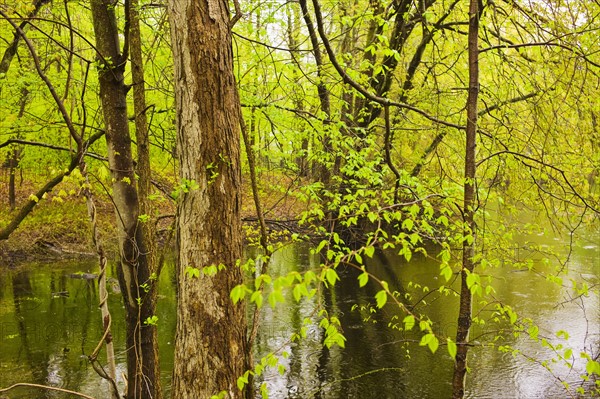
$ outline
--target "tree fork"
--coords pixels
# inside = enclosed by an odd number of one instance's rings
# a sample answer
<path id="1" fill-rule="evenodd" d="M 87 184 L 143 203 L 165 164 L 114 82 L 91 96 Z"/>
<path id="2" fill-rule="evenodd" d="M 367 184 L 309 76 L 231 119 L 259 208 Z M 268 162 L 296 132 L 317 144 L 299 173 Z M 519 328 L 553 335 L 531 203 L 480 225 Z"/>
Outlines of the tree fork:
<path id="1" fill-rule="evenodd" d="M 126 87 L 124 80 L 126 57 L 119 49 L 119 35 L 113 2 L 106 0 L 94 0 L 90 2 L 96 42 L 96 47 L 101 64 L 98 71 L 100 87 L 100 96 L 105 126 L 109 165 L 113 181 L 113 198 L 120 253 L 120 265 L 118 275 L 126 311 L 126 341 L 127 349 L 128 399 L 136 399 L 157 398 L 158 376 L 154 374 L 158 360 L 154 339 L 156 326 L 143 323 L 154 314 L 154 303 L 150 291 L 146 292 L 140 285 L 145 284 L 152 285 L 152 275 L 149 267 L 148 250 L 139 223 L 139 199 L 135 177 L 127 112 Z"/>

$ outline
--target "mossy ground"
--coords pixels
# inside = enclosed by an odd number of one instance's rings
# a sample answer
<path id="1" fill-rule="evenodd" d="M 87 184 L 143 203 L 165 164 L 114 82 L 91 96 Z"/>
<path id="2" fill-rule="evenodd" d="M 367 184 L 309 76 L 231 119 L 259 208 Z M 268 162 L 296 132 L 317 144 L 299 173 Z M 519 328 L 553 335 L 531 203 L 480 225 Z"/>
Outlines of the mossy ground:
<path id="1" fill-rule="evenodd" d="M 74 183 L 67 182 L 59 185 L 38 202 L 33 210 L 10 236 L 8 240 L 0 241 L 0 264 L 12 264 L 21 260 L 36 258 L 95 255 L 95 250 L 92 244 L 92 229 L 85 198 Z M 281 174 L 266 172 L 259 176 L 260 196 L 266 218 L 272 220 L 294 220 L 306 207 L 305 203 L 292 194 L 305 182 Z M 8 176 L 0 176 L 0 228 L 4 227 L 14 218 L 18 211 L 45 182 L 42 178 L 31 178 L 16 182 L 16 209 L 10 210 L 8 196 Z M 94 190 L 94 201 L 97 211 L 97 225 L 102 243 L 106 250 L 116 256 L 117 246 L 114 209 L 109 196 L 99 184 Z M 176 203 L 164 195 L 158 196 L 154 202 L 153 217 L 163 216 L 157 224 L 160 236 L 166 236 L 165 232 L 170 228 L 176 211 Z M 249 178 L 244 176 L 242 198 L 242 217 L 248 219 L 256 218 L 256 213 Z M 258 232 L 254 223 L 246 223 L 245 233 L 250 242 Z M 162 179 L 166 186 L 175 187 L 175 178 L 167 176 Z"/>

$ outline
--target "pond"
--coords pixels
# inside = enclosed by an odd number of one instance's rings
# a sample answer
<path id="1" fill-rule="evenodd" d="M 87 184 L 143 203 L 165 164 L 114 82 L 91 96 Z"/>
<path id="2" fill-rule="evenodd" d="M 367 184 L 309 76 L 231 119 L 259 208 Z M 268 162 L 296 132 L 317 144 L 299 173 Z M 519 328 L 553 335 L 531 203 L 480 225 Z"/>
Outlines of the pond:
<path id="1" fill-rule="evenodd" d="M 314 297 L 297 303 L 290 294 L 274 309 L 264 306 L 254 348 L 256 360 L 274 350 L 285 368 L 282 374 L 276 369 L 270 369 L 257 381 L 266 383 L 272 398 L 441 398 L 450 396 L 453 364 L 444 345 L 434 354 L 418 344 L 421 335 L 389 328 L 403 318 L 391 304 L 375 312 L 373 296 L 380 288 L 370 281 L 363 289 L 358 287 L 356 270 L 341 268 L 341 280 L 334 289 L 322 287 Z M 542 274 L 555 266 L 544 264 L 535 253 L 521 249 L 518 257 L 536 259 L 535 268 L 539 273 L 516 270 L 508 266 L 485 270 L 495 279 L 496 299 L 512 306 L 521 316 L 536 320 L 540 338 L 545 337 L 551 342 L 573 350 L 572 370 L 560 363 L 551 364 L 555 353 L 524 334 L 505 334 L 497 344 L 519 349 L 520 353 L 503 352 L 489 345 L 502 324 L 492 323 L 474 327 L 471 337 L 476 345 L 470 349 L 466 396 L 473 398 L 551 398 L 566 397 L 559 378 L 573 384 L 579 382 L 586 363 L 577 355 L 584 350 L 597 352 L 600 345 L 600 304 L 597 287 L 588 297 L 576 297 L 568 277 L 586 281 L 590 287 L 600 282 L 600 254 L 598 235 L 574 246 L 562 287 L 547 280 Z M 96 281 L 83 278 L 82 273 L 95 273 L 98 263 L 90 261 L 34 263 L 14 269 L 2 269 L 0 275 L 0 388 L 21 382 L 51 385 L 82 392 L 95 397 L 104 397 L 108 389 L 91 368 L 86 358 L 100 339 L 101 324 Z M 437 335 L 454 337 L 458 298 L 437 294 L 439 265 L 424 258 L 414 259 L 408 264 L 396 255 L 377 251 L 367 267 L 413 303 L 423 295 L 422 285 L 432 290 L 414 310 L 430 315 Z M 160 277 L 160 296 L 157 310 L 163 387 L 166 392 L 170 390 L 175 324 L 175 268 L 170 263 Z M 284 247 L 275 254 L 270 266 L 272 276 L 318 267 L 319 259 L 306 245 L 296 244 Z M 317 304 L 340 318 L 347 341 L 344 349 L 339 347 L 325 348 L 323 331 L 318 327 Z M 110 294 L 109 305 L 113 316 L 119 375 L 125 372 L 123 308 L 117 289 Z M 4 395 L 12 399 L 37 397 L 64 398 L 65 394 L 18 387 Z M 307 339 L 292 343 L 290 336 L 303 326 L 307 327 Z M 550 244 L 559 251 L 568 251 L 568 243 L 551 240 Z M 475 308 L 482 320 L 491 316 L 491 308 Z M 546 360 L 552 367 L 552 374 L 542 364 Z"/>

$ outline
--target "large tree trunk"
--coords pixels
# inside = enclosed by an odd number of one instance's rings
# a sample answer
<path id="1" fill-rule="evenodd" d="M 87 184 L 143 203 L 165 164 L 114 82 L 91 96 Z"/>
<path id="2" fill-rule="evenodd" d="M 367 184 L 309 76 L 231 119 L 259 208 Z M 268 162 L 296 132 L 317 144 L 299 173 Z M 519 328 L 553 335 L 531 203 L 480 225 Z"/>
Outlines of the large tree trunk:
<path id="1" fill-rule="evenodd" d="M 240 169 L 239 110 L 233 73 L 233 59 L 227 2 L 211 0 L 171 0 L 169 10 L 174 58 L 178 150 L 182 183 L 193 180 L 198 184 L 182 194 L 178 208 L 178 282 L 179 290 L 172 397 L 179 399 L 206 398 L 225 390 L 230 398 L 240 398 L 244 395 L 236 386 L 237 378 L 243 374 L 247 366 L 246 322 L 243 305 L 234 305 L 229 297 L 230 290 L 242 281 L 241 271 L 235 264 L 242 254 L 240 207 L 241 174 Z M 212 265 L 225 265 L 224 269 L 212 277 L 203 273 L 202 268 Z M 189 268 L 199 268 L 199 276 L 193 276 Z"/>
<path id="2" fill-rule="evenodd" d="M 127 90 L 123 77 L 126 61 L 119 50 L 119 36 L 113 2 L 109 0 L 92 0 L 91 6 L 97 49 L 100 59 L 99 76 L 101 101 L 105 125 L 109 164 L 113 180 L 112 193 L 115 206 L 117 230 L 120 248 L 120 258 L 119 279 L 126 311 L 126 333 L 128 380 L 127 398 L 131 399 L 135 398 L 148 399 L 157 397 L 159 380 L 159 376 L 155 374 L 157 358 L 154 325 L 143 322 L 154 315 L 154 302 L 151 297 L 152 290 L 143 290 L 142 285 L 152 285 L 152 280 L 148 260 L 148 253 L 138 221 L 139 211 L 139 203 L 134 170 L 128 121 L 126 96 Z"/>

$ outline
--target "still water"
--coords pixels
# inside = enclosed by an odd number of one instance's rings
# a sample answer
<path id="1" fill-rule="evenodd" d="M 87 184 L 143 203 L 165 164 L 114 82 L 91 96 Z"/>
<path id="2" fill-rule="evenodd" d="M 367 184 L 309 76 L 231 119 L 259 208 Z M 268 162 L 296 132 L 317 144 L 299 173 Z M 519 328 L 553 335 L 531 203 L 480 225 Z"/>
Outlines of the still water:
<path id="1" fill-rule="evenodd" d="M 450 396 L 453 364 L 444 345 L 434 355 L 418 344 L 420 336 L 388 327 L 403 317 L 390 303 L 383 310 L 372 312 L 373 296 L 380 288 L 371 282 L 359 290 L 354 269 L 340 269 L 341 280 L 334 289 L 322 287 L 314 297 L 297 303 L 290 294 L 273 310 L 267 305 L 262 309 L 260 329 L 254 347 L 256 360 L 274 350 L 285 369 L 282 375 L 277 369 L 270 369 L 257 381 L 266 383 L 272 398 L 444 398 Z M 587 282 L 590 287 L 600 283 L 600 249 L 595 236 L 576 245 L 572 251 L 562 287 L 547 280 L 542 274 L 555 266 L 535 262 L 536 273 L 516 270 L 508 266 L 485 270 L 493 278 L 497 300 L 512 306 L 522 318 L 530 317 L 537 322 L 540 336 L 554 343 L 573 350 L 572 371 L 560 362 L 551 363 L 555 354 L 526 335 L 505 334 L 497 343 L 518 349 L 520 354 L 504 353 L 488 345 L 506 324 L 491 322 L 473 329 L 472 338 L 476 344 L 469 352 L 468 398 L 566 398 L 559 379 L 573 384 L 577 383 L 585 365 L 578 355 L 583 349 L 596 354 L 600 347 L 600 303 L 597 286 L 585 297 L 576 298 L 568 277 Z M 0 269 L 0 389 L 19 382 L 43 384 L 79 391 L 98 398 L 105 397 L 108 389 L 89 365 L 85 355 L 91 353 L 100 338 L 101 325 L 96 281 L 80 278 L 80 272 L 96 272 L 97 264 L 91 261 L 35 263 L 12 269 Z M 439 285 L 439 265 L 424 258 L 407 263 L 391 253 L 376 252 L 367 267 L 414 304 L 423 294 L 422 285 L 434 291 Z M 160 297 L 157 308 L 163 387 L 168 394 L 173 363 L 173 343 L 175 327 L 175 277 L 173 266 L 169 264 L 160 277 Z M 434 293 L 427 294 L 413 311 L 428 314 L 433 321 L 436 335 L 454 337 L 458 299 Z M 301 272 L 318 266 L 319 258 L 304 245 L 288 245 L 275 254 L 270 266 L 271 275 L 286 274 L 293 270 Z M 318 326 L 317 306 L 340 318 L 347 341 L 345 349 L 323 347 L 324 333 Z M 119 371 L 125 372 L 123 311 L 120 294 L 112 292 L 109 305 L 113 316 Z M 20 387 L 4 395 L 8 398 L 67 398 L 65 394 Z M 304 325 L 307 329 L 307 339 L 293 343 L 289 337 Z M 489 319 L 492 310 L 478 305 L 474 309 L 482 319 Z M 553 242 L 552 246 L 566 251 L 567 243 Z M 518 256 L 536 258 L 536 254 L 523 250 Z M 550 363 L 552 373 L 541 365 L 542 360 Z M 560 329 L 569 333 L 557 338 Z"/>

